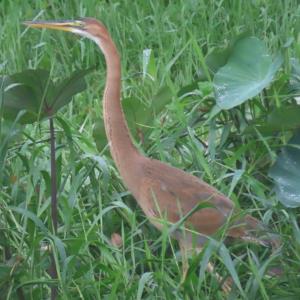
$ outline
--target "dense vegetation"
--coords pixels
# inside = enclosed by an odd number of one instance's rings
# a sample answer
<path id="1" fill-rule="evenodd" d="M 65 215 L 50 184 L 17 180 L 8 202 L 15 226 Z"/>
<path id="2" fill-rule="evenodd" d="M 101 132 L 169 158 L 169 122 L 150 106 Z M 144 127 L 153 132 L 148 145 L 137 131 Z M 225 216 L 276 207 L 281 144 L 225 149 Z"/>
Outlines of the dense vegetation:
<path id="1" fill-rule="evenodd" d="M 296 60 L 300 55 L 300 9 L 296 0 L 208 1 L 204 0 L 152 1 L 102 1 L 96 0 L 76 1 L 13 1 L 5 0 L 0 2 L 1 37 L 0 74 L 14 74 L 26 69 L 49 69 L 53 81 L 57 82 L 78 70 L 96 66 L 86 77 L 87 89 L 75 97 L 73 101 L 58 112 L 55 122 L 57 145 L 57 174 L 59 209 L 59 224 L 57 236 L 51 235 L 50 197 L 51 193 L 49 131 L 48 122 L 37 122 L 23 126 L 5 120 L 4 109 L 0 113 L 0 171 L 0 299 L 45 299 L 50 293 L 51 279 L 47 272 L 50 262 L 49 248 L 54 249 L 61 299 L 225 299 L 214 276 L 203 272 L 202 257 L 209 258 L 223 276 L 236 274 L 242 288 L 235 288 L 229 299 L 299 299 L 300 242 L 299 209 L 286 207 L 276 194 L 272 178 L 268 175 L 280 149 L 293 136 L 296 144 L 300 117 L 295 97 L 299 91 L 300 68 Z M 282 237 L 283 245 L 276 253 L 262 247 L 237 241 L 227 243 L 221 250 L 209 244 L 204 253 L 192 258 L 190 271 L 184 283 L 180 284 L 182 271 L 177 242 L 153 228 L 123 185 L 108 151 L 103 133 L 101 97 L 105 80 L 105 66 L 103 58 L 93 43 L 66 33 L 29 30 L 20 24 L 25 20 L 40 19 L 71 19 L 80 16 L 94 16 L 106 24 L 122 55 L 122 96 L 132 132 L 138 146 L 144 153 L 201 177 L 227 195 L 240 207 L 260 219 Z M 257 37 L 265 43 L 269 53 L 282 54 L 282 63 L 273 80 L 270 88 L 265 89 L 252 99 L 228 110 L 216 111 L 216 100 L 212 80 L 221 63 L 234 40 L 241 35 Z M 279 265 L 283 268 L 283 274 L 277 278 L 267 275 L 266 268 Z M 118 249 L 111 240 L 113 232 L 122 235 L 123 245 Z M 289 108 L 284 120 L 280 109 Z M 273 179 L 279 174 L 273 168 Z M 298 177 L 293 177 L 296 186 Z"/>

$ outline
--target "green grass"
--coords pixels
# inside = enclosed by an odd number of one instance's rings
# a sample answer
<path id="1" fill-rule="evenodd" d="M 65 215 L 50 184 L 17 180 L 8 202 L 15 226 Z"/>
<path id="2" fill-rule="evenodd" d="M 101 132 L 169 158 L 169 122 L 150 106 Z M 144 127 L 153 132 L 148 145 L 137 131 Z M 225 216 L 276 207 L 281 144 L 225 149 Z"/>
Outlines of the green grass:
<path id="1" fill-rule="evenodd" d="M 263 137 L 260 133 L 244 134 L 242 129 L 249 124 L 242 110 L 236 109 L 223 113 L 213 122 L 209 120 L 209 113 L 215 102 L 209 84 L 200 86 L 197 93 L 180 99 L 176 92 L 196 81 L 204 67 L 203 58 L 215 47 L 226 46 L 237 34 L 247 31 L 265 41 L 272 53 L 282 51 L 285 59 L 284 68 L 289 69 L 288 58 L 300 56 L 299 38 L 300 10 L 296 0 L 208 1 L 203 0 L 153 1 L 109 1 L 89 0 L 82 4 L 78 1 L 4 1 L 0 2 L 1 37 L 0 70 L 1 74 L 11 74 L 29 68 L 49 68 L 54 79 L 65 77 L 77 69 L 97 65 L 97 71 L 88 77 L 88 89 L 60 112 L 56 122 L 58 151 L 57 156 L 59 192 L 59 230 L 55 240 L 50 233 L 50 190 L 49 135 L 47 123 L 28 125 L 21 136 L 0 153 L 0 163 L 5 159 L 0 197 L 0 299 L 45 299 L 49 296 L 51 279 L 46 271 L 49 264 L 48 244 L 53 246 L 59 272 L 58 281 L 61 299 L 225 299 L 215 279 L 200 267 L 203 258 L 210 257 L 219 273 L 225 276 L 231 273 L 229 251 L 246 299 L 298 299 L 299 291 L 300 250 L 299 209 L 288 210 L 278 203 L 267 174 L 276 152 L 288 136 L 284 134 Z M 154 121 L 144 143 L 139 146 L 149 156 L 157 158 L 201 177 L 227 195 L 240 207 L 247 210 L 282 235 L 284 245 L 271 263 L 270 250 L 240 242 L 228 243 L 221 253 L 210 244 L 203 253 L 191 259 L 191 271 L 185 283 L 181 285 L 181 263 L 177 243 L 152 227 L 125 188 L 107 151 L 98 152 L 92 136 L 94 125 L 102 121 L 101 100 L 105 77 L 105 66 L 103 58 L 93 43 L 64 33 L 30 30 L 20 24 L 25 20 L 31 20 L 37 16 L 41 19 L 66 19 L 82 16 L 96 17 L 106 24 L 122 55 L 123 98 L 133 97 L 145 103 L 163 87 L 168 86 L 172 92 L 172 101 Z M 154 80 L 142 78 L 143 49 L 152 49 L 156 70 Z M 269 106 L 274 106 L 283 99 L 279 94 L 277 99 L 270 99 L 268 104 L 260 104 L 259 98 L 247 105 L 254 118 Z M 264 266 L 283 265 L 285 272 L 279 279 L 263 275 Z M 110 237 L 115 231 L 122 236 L 124 244 L 119 250 L 111 245 Z M 236 289 L 230 299 L 243 299 L 242 292 Z M 295 41 L 287 48 L 282 48 L 291 37 Z"/>

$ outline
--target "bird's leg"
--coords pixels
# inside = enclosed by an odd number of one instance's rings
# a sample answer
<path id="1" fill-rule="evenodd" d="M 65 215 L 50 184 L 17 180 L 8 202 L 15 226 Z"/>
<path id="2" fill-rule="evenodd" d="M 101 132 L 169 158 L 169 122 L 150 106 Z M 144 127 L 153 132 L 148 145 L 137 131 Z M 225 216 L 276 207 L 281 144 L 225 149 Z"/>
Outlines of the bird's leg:
<path id="1" fill-rule="evenodd" d="M 212 263 L 208 262 L 207 269 L 209 272 L 215 276 L 217 280 L 221 285 L 222 290 L 227 294 L 229 294 L 231 292 L 232 280 L 231 278 L 227 278 L 225 281 L 224 279 L 219 273 L 214 270 L 214 265 Z"/>
<path id="2" fill-rule="evenodd" d="M 233 279 L 229 278 L 225 280 L 224 279 L 219 273 L 214 270 L 214 265 L 210 262 L 208 262 L 207 269 L 217 280 L 221 285 L 222 290 L 227 294 L 231 293 L 232 280 Z M 185 281 L 187 274 L 189 266 L 188 259 L 188 254 L 190 249 L 187 248 L 184 242 L 179 242 L 181 255 L 182 259 L 182 273 L 181 284 Z M 196 251 L 199 253 L 202 251 L 202 247 L 197 247 Z"/>
<path id="3" fill-rule="evenodd" d="M 188 259 L 188 250 L 185 246 L 183 242 L 179 242 L 181 256 L 182 262 L 182 273 L 181 284 L 185 281 L 187 274 L 189 266 Z"/>

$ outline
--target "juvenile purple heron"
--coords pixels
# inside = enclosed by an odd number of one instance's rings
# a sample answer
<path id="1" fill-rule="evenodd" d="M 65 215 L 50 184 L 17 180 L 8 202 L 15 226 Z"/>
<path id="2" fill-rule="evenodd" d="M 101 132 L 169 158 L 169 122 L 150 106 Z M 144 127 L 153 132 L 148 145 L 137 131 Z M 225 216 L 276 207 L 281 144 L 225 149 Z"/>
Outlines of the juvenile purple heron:
<path id="1" fill-rule="evenodd" d="M 79 20 L 55 21 L 36 21 L 24 22 L 28 26 L 36 28 L 47 28 L 71 32 L 93 40 L 99 47 L 103 53 L 105 58 L 107 69 L 106 84 L 103 99 L 103 114 L 106 134 L 108 139 L 112 156 L 124 182 L 152 224 L 160 230 L 164 227 L 166 222 L 170 224 L 175 224 L 180 221 L 182 217 L 187 216 L 184 224 L 184 228 L 173 231 L 173 235 L 178 241 L 183 254 L 188 249 L 201 250 L 207 236 L 212 236 L 222 227 L 227 224 L 232 215 L 237 213 L 231 200 L 211 186 L 194 176 L 160 161 L 146 157 L 139 152 L 133 143 L 124 116 L 120 100 L 121 88 L 121 73 L 120 58 L 116 47 L 105 26 L 100 22 L 92 18 L 84 18 Z M 256 242 L 262 244 L 272 244 L 274 239 L 264 239 L 260 236 L 263 226 L 258 220 L 247 215 L 239 218 L 226 231 L 227 236 Z M 200 202 L 210 204 L 188 215 Z M 225 283 L 222 288 L 226 291 L 230 290 L 230 286 Z M 213 271 L 213 267 L 209 263 L 208 270 Z M 216 277 L 221 281 L 221 277 Z"/>

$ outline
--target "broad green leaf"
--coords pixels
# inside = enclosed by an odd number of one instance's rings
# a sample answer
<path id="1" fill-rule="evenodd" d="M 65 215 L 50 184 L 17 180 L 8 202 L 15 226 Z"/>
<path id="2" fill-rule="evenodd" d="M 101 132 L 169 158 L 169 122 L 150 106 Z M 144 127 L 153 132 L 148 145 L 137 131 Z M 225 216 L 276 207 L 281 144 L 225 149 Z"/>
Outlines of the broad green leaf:
<path id="1" fill-rule="evenodd" d="M 275 188 L 278 199 L 287 207 L 295 208 L 300 206 L 300 186 L 299 182 L 300 174 L 300 131 L 298 131 L 290 140 L 288 144 L 282 148 L 281 152 L 278 156 L 277 160 L 271 168 L 269 172 L 269 176 L 274 179 L 275 183 Z"/>
<path id="2" fill-rule="evenodd" d="M 238 35 L 234 38 L 232 40 L 226 47 L 220 48 L 215 48 L 210 51 L 206 57 L 205 60 L 206 65 L 210 72 L 210 73 L 214 74 L 222 67 L 226 64 L 233 51 L 236 44 L 241 40 L 249 36 L 251 34 L 250 33 L 246 31 Z"/>
<path id="3" fill-rule="evenodd" d="M 129 127 L 131 130 L 133 135 L 136 136 L 141 132 L 145 133 L 147 129 L 144 127 L 152 124 L 154 117 L 158 115 L 172 99 L 172 92 L 168 86 L 164 86 L 158 91 L 156 95 L 154 95 L 149 104 L 142 103 L 141 101 L 136 98 L 127 98 L 122 101 L 122 105 Z"/>
<path id="4" fill-rule="evenodd" d="M 164 109 L 167 104 L 171 102 L 172 96 L 172 92 L 168 86 L 163 86 L 157 93 L 157 94 L 152 97 L 149 104 L 142 103 L 142 102 L 135 98 L 126 99 L 122 103 L 125 114 L 131 131 L 134 136 L 140 138 L 140 134 L 145 135 L 148 129 L 147 127 L 152 125 L 155 117 L 160 114 L 160 112 Z"/>
<path id="5" fill-rule="evenodd" d="M 147 110 L 149 114 L 149 109 L 148 105 L 142 102 L 139 99 L 132 97 L 128 98 L 125 98 L 122 102 L 122 106 L 127 122 L 132 134 L 136 137 L 138 133 L 140 125 L 144 125 L 146 124 L 147 114 Z"/>
<path id="6" fill-rule="evenodd" d="M 144 103 L 136 98 L 132 97 L 122 100 L 122 105 L 128 126 L 130 130 L 133 137 L 139 140 L 143 139 L 147 133 L 148 127 L 152 125 L 154 120 L 155 116 L 159 115 L 166 105 L 171 102 L 173 94 L 168 86 L 163 86 L 157 93 L 148 103 Z M 103 122 L 99 121 L 94 127 L 93 132 L 93 136 L 95 140 L 98 150 L 102 151 L 107 144 L 107 140 L 106 136 Z"/>
<path id="7" fill-rule="evenodd" d="M 217 104 L 223 109 L 230 109 L 257 95 L 271 83 L 282 62 L 282 57 L 278 55 L 273 62 L 271 56 L 268 52 L 266 47 L 262 41 L 255 37 L 249 37 L 241 40 L 236 43 L 232 53 L 226 65 L 219 69 L 214 78 L 214 84 Z"/>
<path id="8" fill-rule="evenodd" d="M 163 86 L 165 87 L 160 88 L 156 95 L 154 95 L 151 101 L 151 107 L 154 114 L 157 115 L 164 109 L 167 104 L 171 102 L 172 98 L 173 95 L 171 89 L 167 86 Z M 148 114 L 148 123 L 151 119 L 154 117 Z"/>
<path id="9" fill-rule="evenodd" d="M 34 122 L 51 116 L 57 112 L 60 108 L 69 103 L 74 95 L 82 91 L 87 87 L 83 77 L 93 69 L 91 67 L 90 69 L 77 71 L 69 78 L 63 81 L 58 85 L 54 85 L 49 76 L 50 76 L 49 71 L 45 70 L 27 70 L 13 75 L 0 77 L 0 86 L 4 96 L 3 99 L 3 117 L 6 119 L 10 119 L 14 120 L 20 111 L 24 110 L 26 112 L 19 121 L 20 122 L 25 124 Z"/>
<path id="10" fill-rule="evenodd" d="M 267 119 L 267 123 L 266 125 L 270 128 L 274 130 L 289 129 L 294 129 L 300 127 L 300 105 L 292 105 L 290 106 L 283 106 L 272 111 L 269 115 Z"/>
<path id="11" fill-rule="evenodd" d="M 94 126 L 92 134 L 96 144 L 97 149 L 100 151 L 102 151 L 108 143 L 105 131 L 103 120 L 98 120 Z"/>
<path id="12" fill-rule="evenodd" d="M 0 120 L 0 173 L 0 185 L 2 181 L 4 176 L 5 175 L 3 171 L 5 167 L 5 164 L 7 152 L 9 145 L 9 144 L 19 136 L 21 132 L 21 126 L 17 124 L 17 121 L 22 117 L 23 113 L 22 111 L 16 118 L 14 122 L 13 122 L 6 120 Z"/>
<path id="13" fill-rule="evenodd" d="M 177 92 L 177 96 L 180 98 L 181 98 L 192 93 L 193 92 L 198 89 L 198 81 L 194 82 L 185 86 L 184 86 Z"/>
<path id="14" fill-rule="evenodd" d="M 95 68 L 90 68 L 86 70 L 78 70 L 73 73 L 69 78 L 65 79 L 56 86 L 53 94 L 53 98 L 49 101 L 49 106 L 51 107 L 52 113 L 53 114 L 54 114 L 61 108 L 70 102 L 75 95 L 81 92 L 87 88 L 86 83 L 84 79 L 84 77 L 94 69 Z"/>
<path id="15" fill-rule="evenodd" d="M 276 108 L 267 115 L 267 118 L 263 117 L 263 118 L 257 120 L 253 120 L 251 125 L 246 128 L 245 133 L 253 134 L 257 130 L 263 135 L 271 135 L 278 131 L 286 131 L 295 129 L 300 128 L 300 105 L 293 104 L 288 106 L 283 106 Z"/>
<path id="16" fill-rule="evenodd" d="M 42 115 L 42 105 L 48 95 L 44 94 L 48 90 L 53 90 L 53 84 L 49 80 L 49 72 L 44 70 L 26 70 L 26 71 L 8 76 L 0 77 L 0 82 L 1 90 L 3 90 L 3 118 L 14 120 L 22 109 L 26 111 L 26 112 L 19 121 L 22 123 L 32 123 L 37 120 L 40 111 Z M 45 88 L 49 86 L 49 89 Z"/>
<path id="17" fill-rule="evenodd" d="M 232 47 L 229 47 L 221 49 L 217 48 L 213 49 L 207 56 L 206 55 L 205 62 L 209 70 L 212 74 L 216 73 L 219 69 L 227 63 L 228 59 L 229 58 L 232 51 Z"/>
<path id="18" fill-rule="evenodd" d="M 10 77 L 14 82 L 21 83 L 32 90 L 34 94 L 38 100 L 36 104 L 39 104 L 41 100 L 38 99 L 41 99 L 47 98 L 51 97 L 51 93 L 53 90 L 54 86 L 50 79 L 50 74 L 48 70 L 38 69 L 34 70 L 26 70 L 16 74 L 11 75 Z"/>

